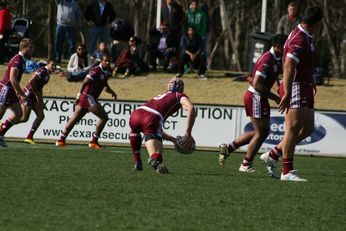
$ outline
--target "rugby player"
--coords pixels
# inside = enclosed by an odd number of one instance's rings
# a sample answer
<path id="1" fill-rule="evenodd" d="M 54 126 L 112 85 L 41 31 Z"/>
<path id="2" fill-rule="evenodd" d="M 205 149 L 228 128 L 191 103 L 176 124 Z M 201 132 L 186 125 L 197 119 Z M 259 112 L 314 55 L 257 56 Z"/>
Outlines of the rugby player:
<path id="1" fill-rule="evenodd" d="M 166 92 L 151 99 L 146 103 L 131 113 L 130 120 L 130 126 L 131 130 L 130 135 L 130 141 L 134 162 L 134 171 L 142 171 L 143 169 L 142 163 L 140 155 L 142 139 L 141 133 L 145 134 L 144 135 L 145 144 L 149 154 L 148 164 L 152 167 L 159 173 L 168 173 L 167 169 L 163 164 L 163 159 L 162 155 L 163 151 L 162 139 L 167 140 L 175 144 L 177 139 L 164 132 L 162 126 L 165 120 L 181 108 L 187 109 L 187 114 L 185 136 L 186 137 L 184 146 L 191 147 L 193 140 L 191 133 L 195 120 L 195 110 L 192 103 L 186 94 L 184 94 L 184 83 L 181 79 L 173 78 L 168 83 L 167 93 Z"/>
<path id="2" fill-rule="evenodd" d="M 287 36 L 283 34 L 277 34 L 273 39 L 271 49 L 258 58 L 252 73 L 252 80 L 249 87 L 244 96 L 244 104 L 247 116 L 250 117 L 254 130 L 246 132 L 229 144 L 221 144 L 219 147 L 219 164 L 223 167 L 226 160 L 233 151 L 242 146 L 248 144 L 247 152 L 239 168 L 239 171 L 244 172 L 255 172 L 255 168 L 253 166 L 253 161 L 256 154 L 268 135 L 270 127 L 270 107 L 268 98 L 272 100 L 278 104 L 281 101 L 279 95 L 271 91 L 271 89 L 275 84 L 277 91 L 279 88 L 279 81 L 278 77 L 282 72 L 282 63 L 283 47 L 287 38 Z"/>
<path id="3" fill-rule="evenodd" d="M 102 147 L 98 142 L 101 133 L 108 119 L 108 115 L 98 101 L 99 96 L 103 90 L 110 94 L 116 99 L 118 95 L 111 88 L 108 83 L 108 80 L 111 76 L 110 61 L 110 57 L 105 54 L 102 57 L 99 65 L 91 69 L 88 74 L 85 78 L 83 82 L 77 95 L 75 104 L 76 104 L 75 110 L 71 118 L 64 129 L 60 138 L 56 143 L 56 146 L 62 147 L 67 146 L 65 142 L 68 135 L 78 121 L 83 118 L 86 113 L 90 112 L 97 116 L 99 120 L 96 125 L 96 129 L 90 142 L 88 147 L 96 149 L 101 149 Z"/>
<path id="4" fill-rule="evenodd" d="M 8 117 L 0 126 L 0 146 L 7 147 L 7 145 L 4 139 L 4 136 L 9 129 L 14 125 L 20 122 L 23 114 L 21 107 L 21 103 L 26 102 L 27 97 L 22 90 L 20 84 L 21 79 L 26 67 L 26 61 L 30 56 L 34 48 L 31 39 L 25 38 L 20 41 L 19 48 L 19 53 L 17 54 L 8 62 L 7 67 L 5 74 L 3 78 L 0 82 L 0 119 L 2 118 L 8 108 L 10 108 L 13 114 Z"/>

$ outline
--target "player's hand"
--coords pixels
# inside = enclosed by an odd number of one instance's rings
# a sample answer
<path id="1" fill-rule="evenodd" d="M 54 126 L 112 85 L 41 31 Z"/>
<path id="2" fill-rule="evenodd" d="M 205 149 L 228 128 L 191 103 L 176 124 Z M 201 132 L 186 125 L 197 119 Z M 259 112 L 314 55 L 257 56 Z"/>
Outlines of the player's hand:
<path id="1" fill-rule="evenodd" d="M 286 113 L 289 111 L 290 101 L 290 99 L 291 97 L 287 95 L 284 95 L 281 99 L 281 100 L 278 106 L 278 109 L 281 114 Z"/>
<path id="2" fill-rule="evenodd" d="M 111 93 L 113 98 L 116 100 L 117 99 L 117 95 L 114 91 Z"/>
<path id="3" fill-rule="evenodd" d="M 74 104 L 77 105 L 78 104 L 80 99 L 81 93 L 79 92 L 76 97 L 75 102 Z"/>
<path id="4" fill-rule="evenodd" d="M 20 95 L 19 98 L 21 103 L 25 103 L 27 101 L 27 97 L 24 93 L 23 95 Z"/>
<path id="5" fill-rule="evenodd" d="M 185 138 L 183 142 L 184 146 L 190 148 L 192 147 L 193 143 L 193 139 L 191 135 L 192 134 L 185 134 L 184 138 L 185 136 Z"/>
<path id="6" fill-rule="evenodd" d="M 313 86 L 313 95 L 315 96 L 317 93 L 317 88 L 315 84 Z"/>

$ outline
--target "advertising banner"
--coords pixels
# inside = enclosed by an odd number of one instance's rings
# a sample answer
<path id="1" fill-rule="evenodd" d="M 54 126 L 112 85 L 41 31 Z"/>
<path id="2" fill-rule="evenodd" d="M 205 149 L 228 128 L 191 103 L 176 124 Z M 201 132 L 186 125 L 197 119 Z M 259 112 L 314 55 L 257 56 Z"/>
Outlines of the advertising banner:
<path id="1" fill-rule="evenodd" d="M 193 132 L 194 137 L 198 148 L 217 148 L 219 144 L 231 142 L 245 132 L 252 129 L 252 125 L 243 108 L 217 105 L 195 105 L 197 115 Z M 296 153 L 307 155 L 346 156 L 346 146 L 342 145 L 346 136 L 346 112 L 318 111 L 315 114 L 315 129 L 312 135 L 308 137 L 296 146 Z M 100 137 L 100 142 L 129 144 L 129 135 L 130 131 L 129 122 L 130 113 L 144 102 L 122 101 L 100 101 L 108 115 L 109 119 Z M 74 99 L 50 98 L 45 98 L 45 118 L 35 135 L 34 139 L 56 140 L 60 137 L 61 133 L 74 110 Z M 96 125 L 98 118 L 91 113 L 87 113 L 81 121 L 76 125 L 69 135 L 67 141 L 90 141 Z M 280 142 L 284 133 L 284 117 L 273 109 L 270 125 L 270 133 L 267 139 L 261 147 L 260 152 L 265 152 Z M 174 136 L 180 135 L 184 135 L 186 120 L 186 111 L 180 110 L 172 116 L 168 118 L 163 127 L 166 132 Z M 6 133 L 6 137 L 25 138 L 30 129 L 35 116 L 33 111 L 27 123 L 15 125 Z M 8 110 L 2 119 L 6 118 L 12 113 Z M 247 145 L 238 150 L 246 152 Z"/>

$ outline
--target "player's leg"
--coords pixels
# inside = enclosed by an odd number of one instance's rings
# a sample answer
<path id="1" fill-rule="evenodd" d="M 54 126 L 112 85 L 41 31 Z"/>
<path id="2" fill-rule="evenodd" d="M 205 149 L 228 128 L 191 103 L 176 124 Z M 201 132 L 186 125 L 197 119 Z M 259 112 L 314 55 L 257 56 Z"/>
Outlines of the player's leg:
<path id="1" fill-rule="evenodd" d="M 270 122 L 269 118 L 256 118 L 250 117 L 254 130 L 254 134 L 250 142 L 249 143 L 247 152 L 239 169 L 239 171 L 244 172 L 255 172 L 255 170 L 253 167 L 253 160 L 259 149 L 267 137 L 269 133 L 269 126 Z"/>
<path id="2" fill-rule="evenodd" d="M 162 164 L 163 160 L 162 154 L 163 148 L 162 140 L 160 136 L 157 134 L 145 134 L 144 139 L 145 137 L 145 144 L 148 151 L 149 156 L 150 156 L 148 160 L 149 165 L 153 167 L 158 173 L 168 173 L 168 169 Z"/>
<path id="3" fill-rule="evenodd" d="M 141 110 L 136 110 L 131 113 L 129 124 L 131 129 L 130 134 L 130 142 L 134 163 L 134 171 L 142 171 L 143 169 L 141 158 L 140 156 L 141 152 L 142 137 L 141 134 L 142 129 L 141 128 L 141 120 L 142 122 L 141 115 L 142 115 Z"/>
<path id="4" fill-rule="evenodd" d="M 66 139 L 68 135 L 73 128 L 76 123 L 82 118 L 84 117 L 84 116 L 88 111 L 88 110 L 78 105 L 76 105 L 75 110 L 70 119 L 66 125 L 60 137 L 60 139 L 56 142 L 56 146 L 60 146 L 61 147 L 66 145 L 65 142 Z"/>
<path id="5" fill-rule="evenodd" d="M 95 104 L 95 105 L 88 108 L 89 112 L 91 112 L 99 118 L 99 119 L 96 125 L 96 129 L 92 139 L 90 143 L 89 142 L 89 147 L 98 149 L 103 147 L 99 146 L 98 140 L 102 131 L 104 128 L 108 120 L 108 115 L 99 103 Z"/>
<path id="6" fill-rule="evenodd" d="M 309 115 L 310 108 L 306 107 L 302 107 L 295 109 L 290 109 L 285 116 L 285 132 L 282 141 L 283 165 L 281 177 L 281 180 L 306 181 L 306 180 L 301 178 L 297 176 L 296 172 L 294 169 L 293 163 L 294 153 L 298 135 L 302 128 L 303 128 L 305 117 Z"/>
<path id="7" fill-rule="evenodd" d="M 45 118 L 44 111 L 44 110 L 43 106 L 37 103 L 35 103 L 32 108 L 33 111 L 35 112 L 36 116 L 35 120 L 34 120 L 31 128 L 25 140 L 25 142 L 32 144 L 35 144 L 34 140 L 33 142 L 33 137 L 36 131 L 44 119 Z M 30 113 L 29 114 L 30 116 Z"/>
<path id="8" fill-rule="evenodd" d="M 4 136 L 7 131 L 14 125 L 20 122 L 21 120 L 22 115 L 22 111 L 21 106 L 19 102 L 16 102 L 9 106 L 10 110 L 12 111 L 12 115 L 9 116 L 3 123 L 0 129 L 0 136 Z"/>

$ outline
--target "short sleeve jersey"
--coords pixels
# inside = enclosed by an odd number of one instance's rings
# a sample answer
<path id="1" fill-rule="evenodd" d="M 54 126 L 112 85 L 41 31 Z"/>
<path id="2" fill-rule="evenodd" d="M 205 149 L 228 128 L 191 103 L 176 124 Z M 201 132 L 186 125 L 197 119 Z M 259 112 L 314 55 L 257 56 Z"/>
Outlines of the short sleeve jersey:
<path id="1" fill-rule="evenodd" d="M 275 56 L 275 54 L 273 48 L 271 48 L 271 49 L 263 54 L 257 61 L 254 68 L 252 75 L 254 78 L 256 75 L 265 79 L 264 84 L 266 87 L 270 89 L 278 78 L 279 74 L 282 73 L 282 59 Z"/>
<path id="2" fill-rule="evenodd" d="M 11 88 L 13 88 L 13 87 L 10 81 L 10 72 L 12 68 L 14 68 L 18 70 L 18 74 L 16 77 L 18 82 L 20 82 L 26 67 L 24 58 L 23 57 L 21 54 L 17 54 L 9 61 L 5 74 L 1 82 L 2 85 L 5 85 Z"/>
<path id="3" fill-rule="evenodd" d="M 86 78 L 88 78 L 92 80 L 84 89 L 83 93 L 93 96 L 94 98 L 98 98 L 102 91 L 103 91 L 104 87 L 108 85 L 108 80 L 111 75 L 112 74 L 108 71 L 104 69 L 102 69 L 100 65 L 91 69 L 88 74 Z"/>
<path id="4" fill-rule="evenodd" d="M 37 86 L 37 90 L 41 91 L 45 85 L 49 82 L 50 76 L 48 69 L 46 67 L 42 67 L 42 68 L 37 69 L 35 73 L 35 77 L 33 77 L 38 79 Z M 31 90 L 31 86 L 29 82 L 26 86 L 27 91 L 28 90 Z"/>
<path id="5" fill-rule="evenodd" d="M 297 66 L 295 72 L 293 81 L 298 82 L 304 82 L 313 84 L 313 77 L 315 58 L 315 47 L 313 43 L 312 36 L 305 30 L 299 24 L 290 34 L 285 44 L 284 49 L 284 62 L 288 57 L 297 62 Z"/>
<path id="6" fill-rule="evenodd" d="M 176 112 L 182 107 L 180 103 L 180 100 L 184 97 L 188 98 L 184 93 L 172 92 L 169 91 L 165 93 L 157 96 L 145 103 L 144 106 L 146 106 L 157 111 L 163 116 L 164 120 L 165 120 L 170 116 Z"/>

